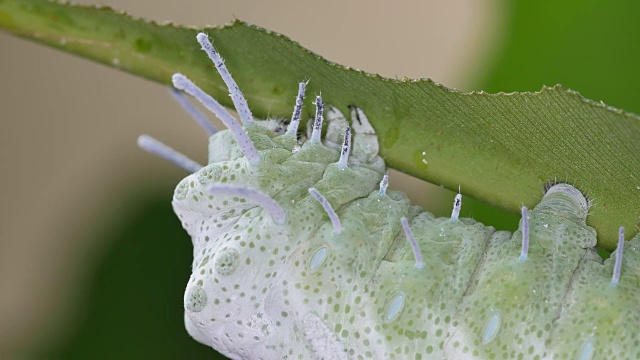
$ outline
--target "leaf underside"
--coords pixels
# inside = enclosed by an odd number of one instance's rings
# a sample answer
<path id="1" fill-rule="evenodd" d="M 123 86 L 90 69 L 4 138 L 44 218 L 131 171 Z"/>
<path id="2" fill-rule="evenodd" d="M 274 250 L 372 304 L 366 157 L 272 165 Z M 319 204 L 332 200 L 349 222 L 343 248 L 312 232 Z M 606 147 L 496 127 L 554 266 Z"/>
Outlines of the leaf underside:
<path id="1" fill-rule="evenodd" d="M 67 51 L 167 85 L 175 72 L 182 72 L 226 106 L 232 105 L 226 88 L 207 57 L 200 49 L 194 37 L 200 30 L 208 33 L 233 74 L 256 116 L 290 117 L 298 82 L 309 78 L 308 93 L 322 93 L 325 101 L 344 111 L 353 104 L 364 109 L 379 136 L 382 155 L 390 167 L 453 190 L 462 189 L 462 193 L 514 212 L 524 205 L 531 207 L 539 201 L 545 185 L 550 182 L 568 182 L 581 189 L 594 202 L 588 221 L 598 232 L 599 245 L 607 249 L 616 248 L 618 226 L 626 226 L 628 238 L 636 234 L 640 209 L 640 181 L 632 169 L 640 167 L 640 117 L 584 98 L 577 93 L 559 86 L 545 87 L 539 92 L 489 94 L 481 92 L 464 93 L 449 89 L 428 79 L 412 80 L 392 80 L 334 64 L 305 49 L 286 37 L 240 21 L 224 27 L 198 29 L 159 24 L 131 17 L 108 8 L 79 6 L 39 0 L 0 0 L 0 27 L 11 33 Z M 305 111 L 313 111 L 309 102 Z"/>

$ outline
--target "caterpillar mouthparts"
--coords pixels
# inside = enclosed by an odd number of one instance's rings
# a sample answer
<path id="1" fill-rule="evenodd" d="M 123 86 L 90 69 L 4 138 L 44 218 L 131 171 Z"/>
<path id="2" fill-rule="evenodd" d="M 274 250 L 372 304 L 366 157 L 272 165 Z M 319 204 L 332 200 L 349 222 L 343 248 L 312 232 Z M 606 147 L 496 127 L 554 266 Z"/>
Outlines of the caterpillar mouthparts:
<path id="1" fill-rule="evenodd" d="M 286 129 L 276 132 L 253 117 L 244 96 L 206 35 L 201 33 L 196 37 L 227 85 L 242 125 L 223 107 L 182 74 L 173 75 L 174 87 L 192 96 L 224 123 L 228 130 L 219 131 L 175 89 L 171 93 L 209 134 L 209 165 L 202 166 L 148 136 L 139 137 L 139 146 L 172 162 L 191 173 L 176 187 L 172 205 L 194 245 L 194 261 L 184 297 L 186 329 L 192 337 L 234 359 L 504 359 L 511 358 L 544 359 L 640 358 L 638 288 L 640 277 L 640 236 L 630 241 L 623 264 L 624 228 L 620 228 L 618 249 L 604 264 L 595 252 L 596 230 L 586 225 L 588 202 L 580 192 L 569 184 L 554 184 L 531 212 L 523 206 L 520 227 L 513 235 L 468 219 L 459 219 L 462 195 L 456 195 L 451 218 L 437 218 L 410 203 L 404 193 L 387 190 L 389 179 L 373 128 L 361 108 L 351 107 L 352 125 L 338 109 L 328 105 L 326 133 L 322 136 L 325 105 L 319 95 L 315 98 L 316 113 L 306 141 L 297 139 L 307 82 L 300 82 L 292 117 Z"/>

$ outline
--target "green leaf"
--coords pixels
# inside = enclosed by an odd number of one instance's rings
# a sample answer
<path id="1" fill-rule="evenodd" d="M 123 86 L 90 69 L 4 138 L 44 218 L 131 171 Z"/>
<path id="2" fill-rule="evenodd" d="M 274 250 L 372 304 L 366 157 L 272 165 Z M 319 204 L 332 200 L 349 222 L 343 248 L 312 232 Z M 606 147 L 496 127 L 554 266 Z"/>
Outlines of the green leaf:
<path id="1" fill-rule="evenodd" d="M 390 80 L 333 64 L 312 53 L 285 37 L 236 20 L 228 27 L 202 29 L 210 35 L 246 96 L 256 116 L 290 116 L 297 82 L 310 78 L 309 93 L 322 92 L 326 102 L 345 110 L 348 104 L 356 104 L 366 111 L 380 138 L 382 155 L 391 167 L 454 190 L 460 186 L 463 193 L 514 212 L 523 205 L 532 206 L 539 200 L 546 182 L 561 181 L 575 184 L 595 203 L 588 222 L 598 230 L 600 245 L 608 249 L 615 248 L 617 227 L 625 225 L 629 237 L 635 234 L 640 210 L 640 180 L 633 171 L 640 166 L 640 120 L 638 116 L 585 99 L 575 92 L 557 86 L 532 93 L 489 94 L 485 93 L 464 93 L 446 88 L 429 80 Z M 83 56 L 168 85 L 173 72 L 182 72 L 226 105 L 231 105 L 226 89 L 207 57 L 200 51 L 194 35 L 200 30 L 159 24 L 133 18 L 109 9 L 70 5 L 38 0 L 0 0 L 0 27 L 12 33 Z"/>

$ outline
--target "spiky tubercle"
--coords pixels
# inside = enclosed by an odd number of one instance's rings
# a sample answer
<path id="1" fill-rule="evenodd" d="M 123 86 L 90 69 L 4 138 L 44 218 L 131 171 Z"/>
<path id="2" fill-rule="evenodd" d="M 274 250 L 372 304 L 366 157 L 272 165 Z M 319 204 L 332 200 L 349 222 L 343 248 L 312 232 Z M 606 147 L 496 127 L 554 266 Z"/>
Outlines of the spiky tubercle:
<path id="1" fill-rule="evenodd" d="M 207 35 L 203 33 L 199 33 L 197 36 L 197 40 L 214 64 L 218 72 L 227 86 L 229 90 L 232 101 L 244 125 L 249 125 L 253 123 L 253 116 L 245 98 L 244 97 L 237 84 L 226 67 L 222 58 L 214 48 Z"/>

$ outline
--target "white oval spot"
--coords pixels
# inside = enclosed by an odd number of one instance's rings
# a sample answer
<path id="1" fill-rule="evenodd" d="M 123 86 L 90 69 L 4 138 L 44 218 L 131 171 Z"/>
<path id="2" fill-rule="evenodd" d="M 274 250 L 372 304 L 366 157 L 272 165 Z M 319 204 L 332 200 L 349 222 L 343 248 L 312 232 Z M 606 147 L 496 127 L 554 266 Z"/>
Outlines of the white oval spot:
<path id="1" fill-rule="evenodd" d="M 493 340 L 499 332 L 501 323 L 501 317 L 500 313 L 494 313 L 491 317 L 487 322 L 484 328 L 484 332 L 482 338 L 483 338 L 482 343 L 487 344 Z"/>
<path id="2" fill-rule="evenodd" d="M 595 352 L 595 348 L 591 340 L 588 340 L 583 346 L 578 354 L 578 360 L 590 360 L 592 359 Z"/>
<path id="3" fill-rule="evenodd" d="M 396 319 L 399 315 L 404 307 L 404 294 L 398 294 L 391 298 L 387 305 L 386 318 L 385 316 L 386 321 L 392 321 Z"/>
<path id="4" fill-rule="evenodd" d="M 324 262 L 326 258 L 328 253 L 328 249 L 326 247 L 322 247 L 317 250 L 316 251 L 309 262 L 309 269 L 311 272 L 315 272 Z"/>

